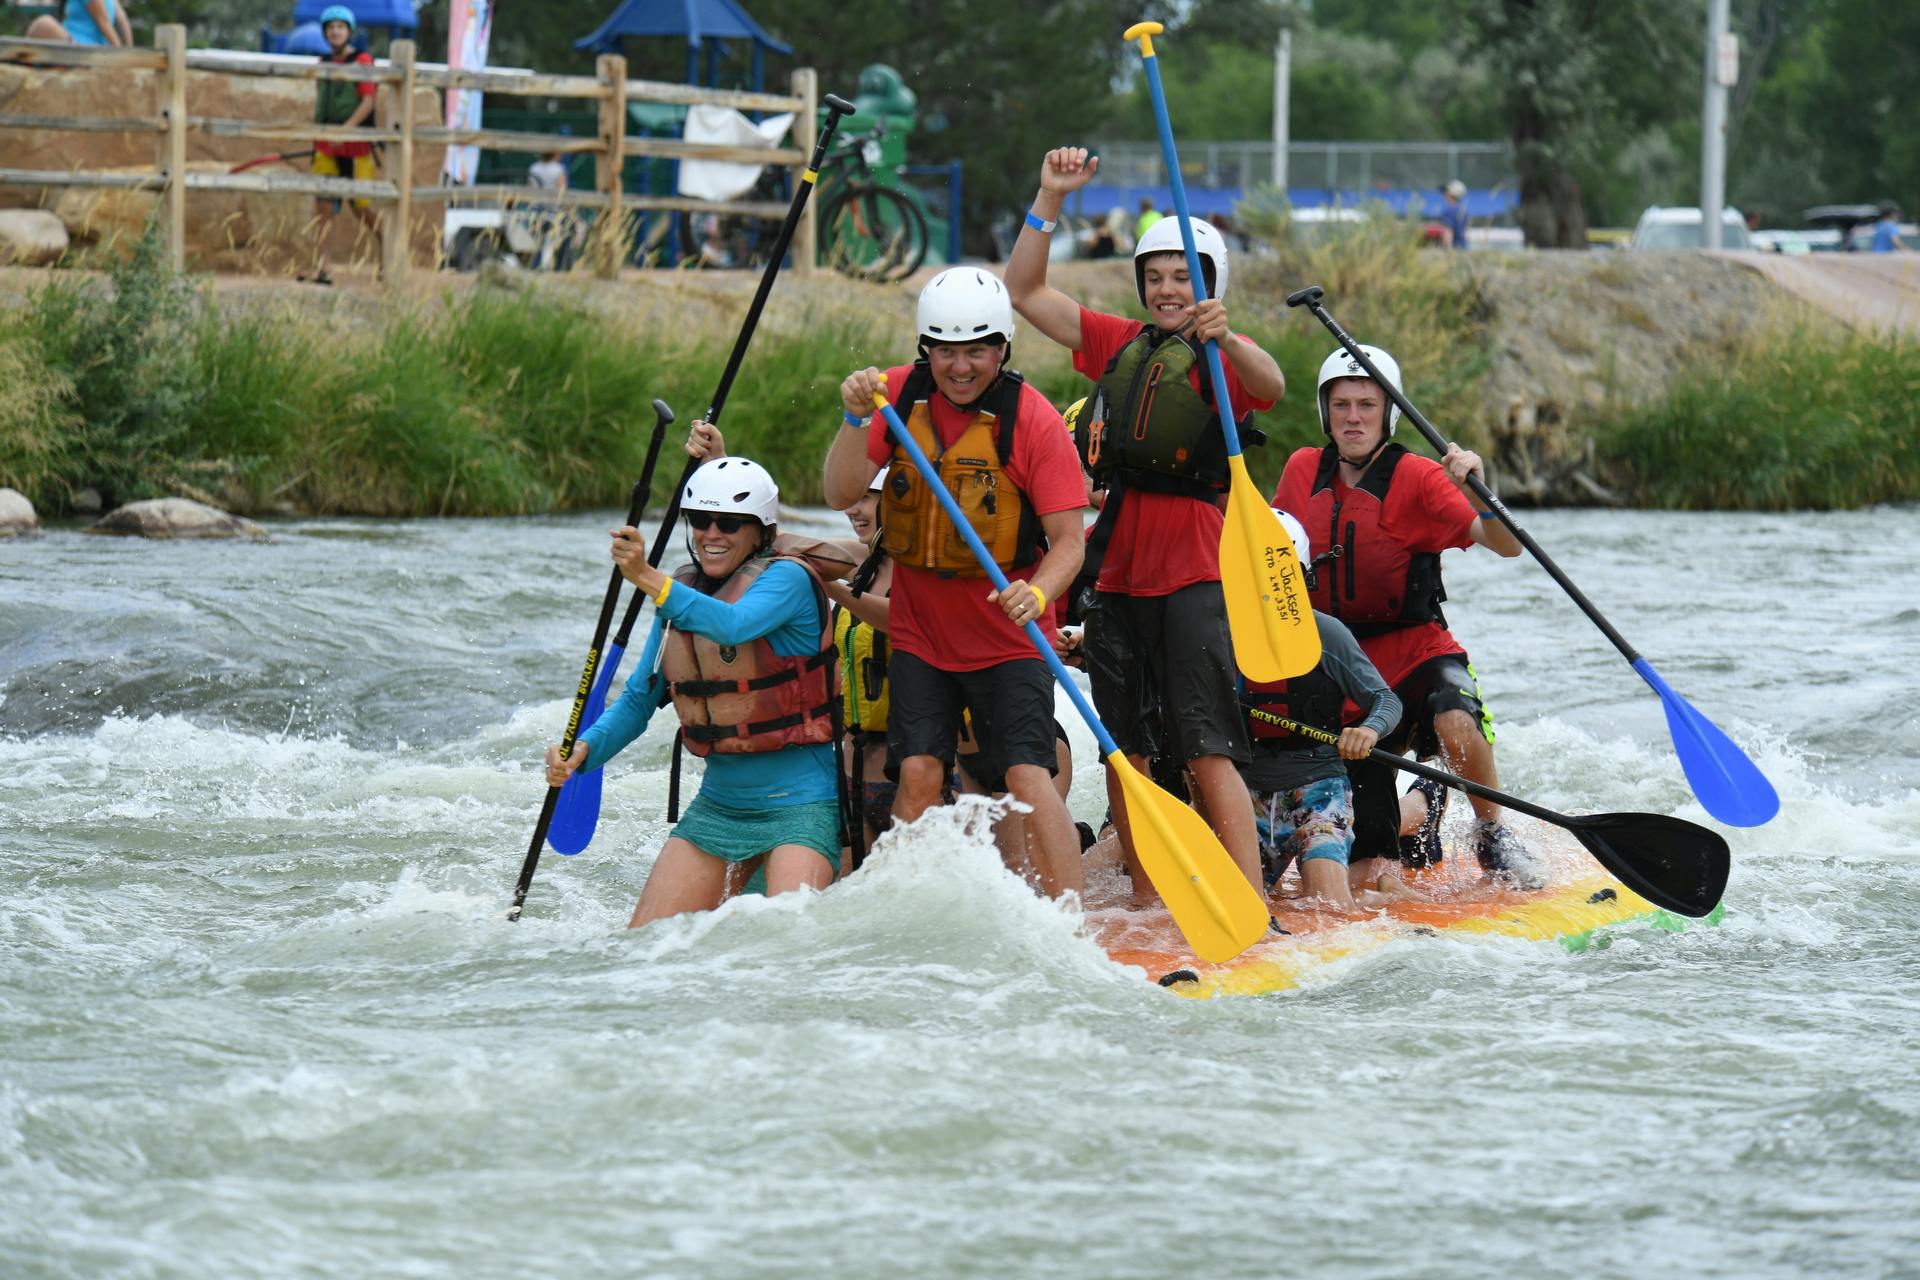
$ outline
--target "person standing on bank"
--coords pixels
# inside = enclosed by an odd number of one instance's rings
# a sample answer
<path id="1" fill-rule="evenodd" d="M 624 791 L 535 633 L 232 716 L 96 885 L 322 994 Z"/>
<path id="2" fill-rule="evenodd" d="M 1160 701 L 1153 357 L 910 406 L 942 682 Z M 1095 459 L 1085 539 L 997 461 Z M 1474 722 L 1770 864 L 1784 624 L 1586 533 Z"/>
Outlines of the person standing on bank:
<path id="1" fill-rule="evenodd" d="M 1147 758 L 1163 754 L 1187 766 L 1202 810 L 1226 849 L 1256 887 L 1263 885 L 1250 796 L 1240 773 L 1250 756 L 1220 578 L 1221 500 L 1229 487 L 1225 440 L 1204 362 L 1203 343 L 1218 341 L 1233 407 L 1242 413 L 1269 408 L 1285 391 L 1276 361 L 1249 338 L 1231 332 L 1223 298 L 1229 286 L 1228 251 L 1217 229 L 1189 218 L 1209 297 L 1196 305 L 1177 217 L 1157 222 L 1135 245 L 1132 274 L 1148 323 L 1089 310 L 1047 283 L 1048 239 L 1066 196 L 1088 183 L 1099 165 L 1082 147 L 1049 151 L 1041 168 L 1040 189 L 1007 265 L 1007 281 L 1016 309 L 1047 337 L 1074 352 L 1074 367 L 1098 383 L 1092 404 L 1081 412 L 1075 444 L 1095 487 L 1107 493 L 1091 543 L 1098 557 L 1097 608 L 1089 612 L 1083 645 L 1097 711 L 1122 750 L 1144 771 Z M 1109 792 L 1138 902 L 1151 901 L 1151 889 L 1133 857 L 1120 789 L 1110 776 Z M 1148 728 L 1157 721 L 1169 741 L 1155 742 Z"/>
<path id="2" fill-rule="evenodd" d="M 320 79 L 316 81 L 315 123 L 357 128 L 369 122 L 375 110 L 377 86 L 371 81 Z M 332 142 L 316 139 L 311 165 L 314 175 L 372 182 L 378 177 L 369 141 Z M 331 5 L 322 12 L 321 28 L 330 50 L 319 61 L 340 64 L 374 65 L 371 53 L 351 47 L 357 20 L 346 5 Z M 311 276 L 302 276 L 319 285 L 331 285 L 329 244 L 333 221 L 343 201 L 321 196 L 315 200 L 315 261 Z M 377 246 L 381 228 L 369 199 L 355 198 L 349 201 L 359 222 L 374 235 Z"/>
<path id="3" fill-rule="evenodd" d="M 1087 492 L 1060 414 L 1008 364 L 1014 327 L 1010 297 L 1000 279 L 977 267 L 941 271 L 921 292 L 915 317 L 920 357 L 910 366 L 856 370 L 841 385 L 845 424 L 828 451 L 823 486 L 827 503 L 844 511 L 860 501 L 882 466 L 889 467 L 880 502 L 881 546 L 894 564 L 889 614 L 888 776 L 899 782 L 893 817 L 907 823 L 940 801 L 965 714 L 970 714 L 984 773 L 1004 774 L 1009 792 L 1032 810 L 1024 818 L 1028 854 L 1045 892 L 1055 897 L 1082 887 L 1078 836 L 1050 777 L 1056 769 L 1053 677 L 1021 628 L 1034 621 L 1047 633 L 1083 558 L 1082 516 Z M 994 590 L 928 486 L 946 485 L 1010 581 L 1004 592 Z M 875 393 L 885 394 L 938 473 L 926 477 L 890 439 L 884 418 L 871 414 Z"/>
<path id="4" fill-rule="evenodd" d="M 1328 442 L 1323 448 L 1301 447 L 1287 462 L 1272 505 L 1300 519 L 1318 549 L 1313 566 L 1313 607 L 1345 623 L 1405 709 L 1399 727 L 1380 744 L 1384 750 L 1442 756 L 1457 774 L 1490 787 L 1498 787 L 1492 715 L 1484 705 L 1470 658 L 1445 625 L 1440 552 L 1481 544 L 1503 557 L 1518 556 L 1524 548 L 1503 522 L 1473 505 L 1466 478 L 1485 473 L 1480 456 L 1452 444 L 1438 463 L 1391 441 L 1401 412 L 1351 355 L 1340 348 L 1323 361 L 1317 382 L 1318 414 Z M 1354 785 L 1355 859 L 1396 856 L 1416 867 L 1440 860 L 1438 826 L 1448 792 L 1434 783 L 1415 784 L 1405 815 L 1394 789 L 1394 770 L 1370 759 L 1347 764 Z M 1477 797 L 1471 801 L 1480 820 L 1476 851 L 1484 868 L 1528 887 L 1537 887 L 1540 871 L 1517 836 L 1501 820 L 1500 806 Z M 1399 365 L 1385 350 L 1362 347 L 1378 369 L 1399 386 Z"/>

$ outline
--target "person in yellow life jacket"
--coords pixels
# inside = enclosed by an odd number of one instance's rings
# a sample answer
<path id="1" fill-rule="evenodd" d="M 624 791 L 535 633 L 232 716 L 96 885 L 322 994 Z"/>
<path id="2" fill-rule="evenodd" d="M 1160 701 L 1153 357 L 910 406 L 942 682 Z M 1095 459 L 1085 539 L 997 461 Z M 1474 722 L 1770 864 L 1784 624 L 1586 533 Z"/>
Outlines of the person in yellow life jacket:
<path id="1" fill-rule="evenodd" d="M 1261 879 L 1258 838 L 1240 769 L 1251 757 L 1219 570 L 1229 469 L 1222 412 L 1232 412 L 1243 440 L 1260 440 L 1244 417 L 1272 407 L 1286 389 L 1277 361 L 1250 338 L 1230 329 L 1227 307 L 1232 262 L 1219 230 L 1201 219 L 1170 217 L 1143 231 L 1135 246 L 1131 272 L 1144 320 L 1090 309 L 1048 282 L 1049 244 L 1065 198 L 1091 181 L 1099 164 L 1084 148 L 1060 146 L 1043 157 L 1038 192 L 1007 263 L 1006 282 L 1020 316 L 1074 355 L 1074 368 L 1097 384 L 1078 436 L 1079 454 L 1094 485 L 1107 493 L 1088 545 L 1087 567 L 1096 567 L 1097 608 L 1088 608 L 1084 646 L 1094 706 L 1119 747 L 1144 771 L 1152 757 L 1163 756 L 1190 775 L 1198 805 L 1235 863 L 1256 887 Z M 1136 906 L 1157 897 L 1132 856 L 1123 794 L 1109 770 L 1108 792 L 1128 856 Z M 1203 351 L 1207 342 L 1217 342 L 1229 406 L 1216 405 Z M 1190 279 L 1185 236 L 1193 238 L 1202 280 Z"/>
<path id="2" fill-rule="evenodd" d="M 886 777 L 887 728 L 890 705 L 887 674 L 890 652 L 888 633 L 892 562 L 879 546 L 878 512 L 887 470 L 883 467 L 870 483 L 867 494 L 844 512 L 856 537 L 869 548 L 869 555 L 849 583 L 827 582 L 827 594 L 834 604 L 835 647 L 842 680 L 842 716 L 847 752 L 851 808 L 860 815 L 862 828 L 854 845 L 855 860 L 862 860 L 875 839 L 890 827 L 898 786 Z"/>
<path id="3" fill-rule="evenodd" d="M 623 575 L 656 603 L 655 630 L 665 629 L 659 673 L 635 673 L 619 700 L 580 735 L 571 758 L 562 761 L 557 746 L 547 751 L 549 785 L 561 786 L 576 769 L 602 767 L 643 732 L 656 709 L 671 703 L 680 721 L 681 742 L 707 763 L 699 792 L 655 858 L 631 921 L 633 927 L 680 913 L 713 909 L 733 891 L 777 893 L 829 886 L 837 872 L 843 838 L 835 750 L 837 693 L 828 605 L 818 577 L 804 560 L 775 553 L 779 489 L 765 469 L 747 458 L 723 457 L 706 462 L 694 473 L 681 496 L 691 563 L 670 577 L 647 563 L 647 545 L 631 525 L 613 532 L 613 558 Z"/>
<path id="4" fill-rule="evenodd" d="M 377 86 L 371 81 L 320 79 L 316 81 L 315 124 L 358 127 L 371 123 L 375 107 Z M 316 176 L 366 181 L 378 180 L 370 142 L 316 140 L 310 167 Z M 321 14 L 321 30 L 330 50 L 319 61 L 336 64 L 374 65 L 371 54 L 351 47 L 357 23 L 351 9 L 344 5 L 330 5 Z M 315 260 L 311 274 L 300 277 L 321 285 L 331 285 L 329 244 L 333 220 L 343 201 L 323 196 L 315 200 Z M 378 219 L 368 199 L 356 198 L 350 201 L 355 216 L 374 237 L 377 250 L 380 231 Z"/>
<path id="5" fill-rule="evenodd" d="M 1056 769 L 1053 676 L 1021 630 L 1030 620 L 1050 632 L 1057 623 L 1057 608 L 1082 560 L 1085 486 L 1058 412 L 1007 365 L 1014 329 L 1011 302 L 1000 279 L 978 267 L 956 267 L 937 274 L 922 291 L 915 311 L 919 359 L 888 371 L 868 367 L 848 375 L 841 388 L 844 421 L 826 457 L 823 486 L 827 503 L 843 511 L 861 501 L 881 467 L 889 468 L 880 503 L 881 545 L 893 562 L 889 620 L 888 776 L 899 783 L 893 817 L 910 822 L 940 800 L 965 714 L 970 713 L 987 772 L 1004 773 L 1010 794 L 1032 809 L 1024 818 L 1026 844 L 1043 890 L 1053 896 L 1080 890 L 1082 876 L 1077 835 L 1050 778 Z M 929 487 L 935 483 L 948 489 L 1009 581 L 1006 591 L 995 591 Z M 888 397 L 935 471 L 924 475 L 890 438 L 884 416 L 871 415 L 876 393 Z"/>
<path id="6" fill-rule="evenodd" d="M 1254 758 L 1242 770 L 1252 797 L 1269 889 L 1277 883 L 1289 863 L 1298 858 L 1302 893 L 1340 910 L 1355 907 L 1354 891 L 1371 888 L 1398 896 L 1419 896 L 1406 888 L 1395 865 L 1382 858 L 1351 862 L 1353 806 L 1346 762 L 1364 760 L 1380 737 L 1394 730 L 1402 704 L 1369 661 L 1350 631 L 1337 619 L 1316 610 L 1315 619 L 1322 646 L 1322 661 L 1307 674 L 1274 683 L 1247 682 L 1244 697 Z M 1307 530 L 1292 515 L 1279 513 L 1302 565 L 1312 564 Z M 1288 720 L 1339 734 L 1338 748 L 1297 733 L 1277 721 Z M 1358 723 L 1342 728 L 1342 708 L 1348 701 L 1365 711 Z"/>

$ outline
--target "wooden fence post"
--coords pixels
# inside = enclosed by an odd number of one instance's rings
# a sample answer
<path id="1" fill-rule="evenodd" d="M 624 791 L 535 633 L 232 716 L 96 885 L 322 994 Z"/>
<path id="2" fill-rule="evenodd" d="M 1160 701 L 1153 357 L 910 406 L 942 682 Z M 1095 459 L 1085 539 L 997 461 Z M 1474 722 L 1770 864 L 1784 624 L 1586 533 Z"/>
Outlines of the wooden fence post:
<path id="1" fill-rule="evenodd" d="M 601 55 L 596 65 L 598 79 L 609 91 L 600 101 L 600 150 L 596 178 L 599 192 L 606 198 L 596 228 L 593 258 L 596 274 L 602 278 L 615 278 L 625 255 L 626 240 L 621 202 L 626 120 L 626 61 L 620 55 Z"/>
<path id="2" fill-rule="evenodd" d="M 398 288 L 403 284 L 410 264 L 414 133 L 412 106 L 415 86 L 415 42 L 395 39 L 390 45 L 389 64 L 401 74 L 397 85 L 385 86 L 390 92 L 388 130 L 398 129 L 398 138 L 394 146 L 394 164 L 389 176 L 397 191 L 391 223 L 385 227 L 382 238 L 383 276 L 388 288 Z"/>
<path id="3" fill-rule="evenodd" d="M 791 83 L 794 95 L 802 99 L 802 105 L 796 117 L 793 129 L 794 142 L 804 156 L 810 159 L 817 140 L 818 126 L 818 95 L 817 74 L 813 68 L 803 66 L 792 73 Z M 807 201 L 795 230 L 792 246 L 793 268 L 798 274 L 808 274 L 814 270 L 817 254 L 817 218 L 819 190 L 815 190 Z M 807 161 L 803 160 L 801 167 L 796 170 L 796 182 Z"/>
<path id="4" fill-rule="evenodd" d="M 188 122 L 186 87 L 186 28 L 179 24 L 161 24 L 155 28 L 155 43 L 165 56 L 166 64 L 159 81 L 161 114 L 167 128 L 159 140 L 157 163 L 167 182 L 163 190 L 164 219 L 170 258 L 174 269 L 179 272 L 185 268 L 185 217 L 187 182 L 186 149 Z"/>

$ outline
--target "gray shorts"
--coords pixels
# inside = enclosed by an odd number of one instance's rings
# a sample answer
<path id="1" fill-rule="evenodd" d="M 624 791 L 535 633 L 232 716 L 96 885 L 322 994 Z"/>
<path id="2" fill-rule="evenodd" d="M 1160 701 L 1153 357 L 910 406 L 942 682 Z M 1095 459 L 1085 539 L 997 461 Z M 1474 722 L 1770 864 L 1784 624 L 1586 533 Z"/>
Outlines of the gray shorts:
<path id="1" fill-rule="evenodd" d="M 1238 702 L 1237 672 L 1220 582 L 1196 583 L 1166 596 L 1146 597 L 1104 592 L 1086 621 L 1084 647 L 1096 711 L 1123 752 L 1151 757 L 1163 755 L 1182 764 L 1201 756 L 1223 756 L 1242 766 L 1252 761 L 1244 714 Z"/>

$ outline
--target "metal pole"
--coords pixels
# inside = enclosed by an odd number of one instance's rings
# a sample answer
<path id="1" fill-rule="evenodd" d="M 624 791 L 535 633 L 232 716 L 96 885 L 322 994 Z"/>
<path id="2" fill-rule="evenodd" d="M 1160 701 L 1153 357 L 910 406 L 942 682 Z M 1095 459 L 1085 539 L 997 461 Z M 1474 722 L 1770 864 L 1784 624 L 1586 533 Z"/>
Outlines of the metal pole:
<path id="1" fill-rule="evenodd" d="M 1701 156 L 1701 204 L 1703 244 L 1708 250 L 1721 248 L 1725 176 L 1726 85 L 1724 48 L 1728 41 L 1728 0 L 1709 0 L 1704 70 L 1705 74 Z"/>
<path id="2" fill-rule="evenodd" d="M 1291 32 L 1290 26 L 1282 26 L 1279 36 L 1275 56 L 1273 122 L 1273 184 L 1284 193 L 1288 184 L 1288 150 L 1290 143 L 1289 95 L 1290 91 Z"/>

